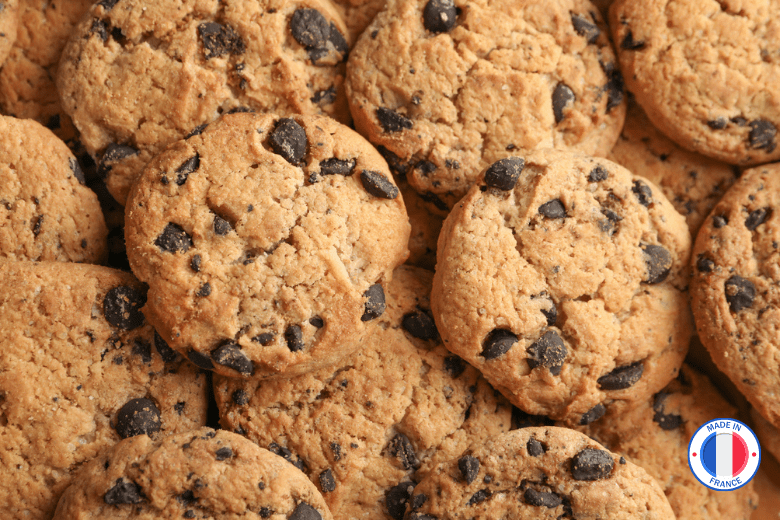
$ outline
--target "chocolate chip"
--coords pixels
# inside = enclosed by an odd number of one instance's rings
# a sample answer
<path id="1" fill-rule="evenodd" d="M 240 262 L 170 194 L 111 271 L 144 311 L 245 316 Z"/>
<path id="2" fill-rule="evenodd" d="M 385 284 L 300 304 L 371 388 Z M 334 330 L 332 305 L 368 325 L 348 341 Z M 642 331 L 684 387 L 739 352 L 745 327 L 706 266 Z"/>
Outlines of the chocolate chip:
<path id="1" fill-rule="evenodd" d="M 309 8 L 300 8 L 295 11 L 290 22 L 290 29 L 294 39 L 306 48 L 313 64 L 328 55 L 335 50 L 337 61 L 341 61 L 346 58 L 348 49 L 346 39 L 338 30 L 334 23 L 328 21 L 319 11 Z"/>
<path id="2" fill-rule="evenodd" d="M 501 356 L 511 349 L 514 344 L 518 342 L 518 337 L 508 329 L 493 329 L 487 336 L 483 344 L 483 349 L 480 355 L 487 360 L 491 360 Z"/>
<path id="3" fill-rule="evenodd" d="M 409 439 L 404 435 L 399 433 L 392 438 L 389 444 L 389 450 L 390 454 L 399 460 L 404 469 L 408 470 L 417 468 L 420 464 L 416 456 L 415 451 Z"/>
<path id="4" fill-rule="evenodd" d="M 356 160 L 354 159 L 343 160 L 335 158 L 331 158 L 324 161 L 320 162 L 320 175 L 333 175 L 337 174 L 345 176 L 351 175 L 356 165 Z"/>
<path id="5" fill-rule="evenodd" d="M 371 286 L 363 295 L 367 300 L 364 307 L 364 312 L 361 318 L 361 321 L 370 321 L 380 316 L 385 312 L 386 306 L 384 290 L 381 284 L 378 283 Z"/>
<path id="6" fill-rule="evenodd" d="M 426 4 L 423 11 L 423 23 L 425 28 L 432 33 L 438 33 L 449 32 L 455 26 L 457 19 L 457 13 L 453 0 L 429 0 Z"/>
<path id="7" fill-rule="evenodd" d="M 197 135 L 201 135 L 208 125 L 206 124 L 201 124 L 194 128 L 184 139 L 188 139 Z"/>
<path id="8" fill-rule="evenodd" d="M 402 322 L 403 328 L 413 336 L 423 340 L 433 340 L 438 338 L 438 332 L 434 320 L 427 312 L 421 311 L 417 311 L 403 315 Z"/>
<path id="9" fill-rule="evenodd" d="M 750 147 L 754 149 L 764 149 L 768 153 L 773 152 L 776 147 L 775 139 L 777 132 L 775 125 L 768 121 L 764 120 L 755 120 L 749 123 L 750 128 L 749 139 Z"/>
<path id="10" fill-rule="evenodd" d="M 222 56 L 228 54 L 240 55 L 245 51 L 246 47 L 244 42 L 240 35 L 229 25 L 224 25 L 214 22 L 203 22 L 198 27 L 198 32 L 204 47 L 204 56 L 207 60 L 213 58 Z"/>
<path id="11" fill-rule="evenodd" d="M 596 25 L 590 21 L 583 15 L 571 13 L 571 20 L 575 30 L 579 35 L 585 37 L 588 43 L 591 44 L 595 43 L 600 34 L 600 30 L 597 25 Z"/>
<path id="12" fill-rule="evenodd" d="M 270 332 L 265 332 L 267 333 L 262 333 L 252 338 L 251 337 L 252 341 L 260 344 L 264 346 L 270 345 L 273 341 L 275 337 L 274 333 Z"/>
<path id="13" fill-rule="evenodd" d="M 571 471 L 575 480 L 586 481 L 594 481 L 603 479 L 609 477 L 614 467 L 614 461 L 608 451 L 591 448 L 585 448 L 574 457 L 571 462 Z"/>
<path id="14" fill-rule="evenodd" d="M 161 427 L 161 416 L 160 411 L 157 407 L 151 400 L 144 398 L 137 398 L 129 401 L 118 411 L 115 430 L 124 439 L 135 436 L 144 434 L 149 435 L 159 432 Z"/>
<path id="15" fill-rule="evenodd" d="M 661 246 L 650 244 L 640 244 L 640 248 L 642 249 L 645 263 L 647 268 L 647 275 L 643 282 L 649 284 L 657 284 L 663 282 L 669 274 L 672 266 L 672 257 L 668 250 Z"/>
<path id="16" fill-rule="evenodd" d="M 737 275 L 732 275 L 725 283 L 725 297 L 729 305 L 731 312 L 736 313 L 744 309 L 752 307 L 756 293 L 755 285 L 750 281 Z"/>
<path id="17" fill-rule="evenodd" d="M 547 321 L 547 326 L 552 326 L 557 322 L 558 311 L 555 303 L 550 300 L 551 304 L 550 309 L 541 309 L 542 314 L 544 315 Z"/>
<path id="18" fill-rule="evenodd" d="M 188 159 L 182 163 L 176 171 L 177 175 L 175 183 L 180 186 L 185 184 L 190 174 L 198 170 L 200 165 L 200 158 L 198 152 L 194 156 Z"/>
<path id="19" fill-rule="evenodd" d="M 621 43 L 621 48 L 627 50 L 639 50 L 645 47 L 645 40 L 634 40 L 633 33 L 631 30 L 629 30 Z"/>
<path id="20" fill-rule="evenodd" d="M 591 423 L 603 417 L 606 412 L 606 408 L 603 404 L 599 403 L 583 415 L 582 416 L 579 423 L 581 425 L 586 425 Z"/>
<path id="21" fill-rule="evenodd" d="M 556 124 L 561 122 L 565 118 L 564 109 L 575 102 L 576 98 L 574 93 L 570 87 L 564 83 L 558 83 L 552 95 L 552 106 Z"/>
<path id="22" fill-rule="evenodd" d="M 261 507 L 259 511 L 259 514 L 261 518 L 270 518 L 274 511 L 268 507 Z"/>
<path id="23" fill-rule="evenodd" d="M 226 112 L 226 114 L 247 113 L 255 113 L 255 110 L 249 107 L 243 106 L 239 106 L 233 108 Z M 240 88 L 244 88 L 246 87 L 242 87 Z M 246 80 L 241 80 L 244 81 Z"/>
<path id="24" fill-rule="evenodd" d="M 376 116 L 380 124 L 386 132 L 398 132 L 404 129 L 411 129 L 413 125 L 412 121 L 404 116 L 394 111 L 384 107 L 380 107 L 376 109 Z"/>
<path id="25" fill-rule="evenodd" d="M 200 368 L 207 370 L 213 370 L 214 365 L 211 359 L 207 356 L 201 353 L 194 350 L 189 350 L 187 354 L 188 359 L 194 364 Z"/>
<path id="26" fill-rule="evenodd" d="M 466 367 L 465 363 L 460 357 L 453 355 L 447 356 L 444 360 L 444 368 L 447 373 L 454 379 L 458 377 L 465 371 Z"/>
<path id="27" fill-rule="evenodd" d="M 118 478 L 115 483 L 104 495 L 104 502 L 109 505 L 137 504 L 143 502 L 144 498 L 141 487 L 137 484 L 131 481 L 127 481 L 122 478 Z"/>
<path id="28" fill-rule="evenodd" d="M 745 222 L 745 226 L 752 231 L 756 229 L 760 225 L 764 223 L 772 214 L 772 208 L 761 208 L 755 210 L 750 213 Z"/>
<path id="29" fill-rule="evenodd" d="M 509 157 L 498 161 L 492 164 L 485 172 L 484 180 L 487 186 L 501 190 L 506 191 L 512 190 L 515 186 L 524 167 L 524 159 L 519 157 Z"/>
<path id="30" fill-rule="evenodd" d="M 274 152 L 282 156 L 285 160 L 294 165 L 299 164 L 306 154 L 308 143 L 306 133 L 302 126 L 292 119 L 288 118 L 284 118 L 279 120 L 269 139 Z"/>
<path id="31" fill-rule="evenodd" d="M 301 502 L 295 509 L 289 518 L 289 520 L 322 520 L 322 517 L 318 511 L 314 508 L 305 502 Z"/>
<path id="32" fill-rule="evenodd" d="M 106 42 L 108 38 L 108 26 L 106 22 L 98 18 L 94 18 L 91 25 L 89 30 L 90 34 L 96 35 L 102 42 Z"/>
<path id="33" fill-rule="evenodd" d="M 73 157 L 69 157 L 69 166 L 74 176 L 78 181 L 81 185 L 85 185 L 85 176 L 83 171 L 77 160 Z"/>
<path id="34" fill-rule="evenodd" d="M 135 338 L 132 349 L 132 354 L 140 357 L 142 362 L 146 365 L 152 361 L 151 347 L 151 343 L 141 338 Z"/>
<path id="35" fill-rule="evenodd" d="M 200 255 L 198 254 L 197 254 L 192 257 L 190 264 L 190 268 L 196 273 L 200 271 L 201 265 L 202 260 Z"/>
<path id="36" fill-rule="evenodd" d="M 161 234 L 157 238 L 154 243 L 158 247 L 163 251 L 171 253 L 175 253 L 178 251 L 183 253 L 188 251 L 193 245 L 192 238 L 182 227 L 177 224 L 172 223 L 168 223 Z"/>
<path id="37" fill-rule="evenodd" d="M 648 207 L 652 201 L 652 191 L 646 184 L 639 180 L 635 180 L 632 187 L 632 191 L 636 196 L 640 204 L 644 206 Z"/>
<path id="38" fill-rule="evenodd" d="M 704 255 L 706 254 L 699 254 L 696 265 L 699 272 L 712 272 L 715 267 L 715 262 Z"/>
<path id="39" fill-rule="evenodd" d="M 402 482 L 397 485 L 389 489 L 385 494 L 385 501 L 389 516 L 395 520 L 402 520 L 406 511 L 407 504 L 411 496 L 411 493 L 415 485 L 413 482 Z"/>
<path id="40" fill-rule="evenodd" d="M 211 295 L 212 289 L 210 283 L 206 282 L 199 289 L 196 293 L 196 296 L 201 297 L 207 297 Z"/>
<path id="41" fill-rule="evenodd" d="M 566 213 L 565 208 L 562 202 L 558 199 L 553 199 L 541 205 L 538 210 L 540 214 L 550 219 L 561 219 L 566 217 Z"/>
<path id="42" fill-rule="evenodd" d="M 531 355 L 526 359 L 529 366 L 532 370 L 539 366 L 547 367 L 552 375 L 559 375 L 563 366 L 568 351 L 560 335 L 554 330 L 547 330 L 542 337 L 527 348 L 527 353 Z"/>
<path id="43" fill-rule="evenodd" d="M 664 430 L 670 431 L 676 429 L 682 425 L 682 417 L 677 414 L 664 414 L 664 402 L 668 394 L 664 392 L 660 392 L 654 396 L 653 411 L 654 411 L 653 420 Z"/>
<path id="44" fill-rule="evenodd" d="M 472 495 L 467 503 L 469 507 L 480 503 L 485 501 L 486 499 L 490 497 L 491 493 L 488 489 L 481 489 Z"/>
<path id="45" fill-rule="evenodd" d="M 712 129 L 716 130 L 720 130 L 726 128 L 728 122 L 726 118 L 722 117 L 715 118 L 717 119 L 707 121 L 707 125 Z"/>
<path id="46" fill-rule="evenodd" d="M 107 175 L 115 164 L 127 158 L 138 154 L 138 150 L 130 146 L 112 143 L 107 146 L 98 164 L 97 172 L 101 179 L 105 179 Z"/>
<path id="47" fill-rule="evenodd" d="M 33 232 L 34 237 L 36 237 L 40 234 L 42 224 L 44 220 L 44 215 L 38 215 L 33 226 L 32 232 Z"/>
<path id="48" fill-rule="evenodd" d="M 119 286 L 109 290 L 104 298 L 103 306 L 105 319 L 113 326 L 125 330 L 132 330 L 144 324 L 144 316 L 139 309 L 146 303 L 146 295 L 132 287 L 128 286 Z"/>
<path id="49" fill-rule="evenodd" d="M 618 69 L 614 67 L 606 72 L 608 80 L 603 89 L 607 92 L 607 100 L 606 113 L 609 113 L 614 107 L 618 106 L 623 102 L 625 89 L 625 85 L 622 73 Z"/>
<path id="50" fill-rule="evenodd" d="M 219 448 L 215 453 L 215 457 L 217 461 L 223 461 L 229 459 L 233 457 L 233 452 L 231 448 L 227 447 Z"/>
<path id="51" fill-rule="evenodd" d="M 303 460 L 299 457 L 295 457 L 292 452 L 288 449 L 276 443 L 272 443 L 268 446 L 268 450 L 278 456 L 280 456 L 300 470 L 305 472 L 307 471 L 307 467 Z"/>
<path id="52" fill-rule="evenodd" d="M 332 86 L 327 89 L 321 90 L 316 92 L 310 99 L 312 103 L 322 105 L 326 105 L 334 103 L 336 99 L 336 94 L 337 92 L 335 86 Z"/>
<path id="53" fill-rule="evenodd" d="M 241 349 L 240 345 L 234 342 L 227 342 L 211 352 L 211 358 L 218 364 L 232 369 L 244 376 L 250 376 L 254 374 L 255 369 L 254 364 Z"/>
<path id="54" fill-rule="evenodd" d="M 606 180 L 608 177 L 608 171 L 604 167 L 599 165 L 594 168 L 589 172 L 588 177 L 588 182 L 600 182 Z"/>
<path id="55" fill-rule="evenodd" d="M 390 199 L 394 199 L 398 196 L 399 192 L 398 188 L 391 183 L 385 176 L 378 172 L 367 170 L 363 170 L 360 177 L 362 184 L 368 193 L 378 198 Z"/>
<path id="56" fill-rule="evenodd" d="M 336 486 L 336 483 L 330 468 L 328 468 L 320 473 L 319 478 L 320 486 L 323 493 L 331 492 L 335 490 Z"/>
<path id="57" fill-rule="evenodd" d="M 538 457 L 545 453 L 545 449 L 543 445 L 539 441 L 532 437 L 528 440 L 527 445 L 527 450 L 529 454 L 534 457 Z"/>
<path id="58" fill-rule="evenodd" d="M 469 455 L 465 455 L 458 460 L 458 467 L 463 477 L 467 484 L 471 484 L 477 477 L 479 472 L 480 464 L 478 459 Z"/>
<path id="59" fill-rule="evenodd" d="M 155 347 L 158 352 L 165 363 L 171 363 L 178 360 L 179 356 L 177 352 L 170 347 L 156 331 L 154 331 L 154 341 Z"/>
<path id="60" fill-rule="evenodd" d="M 292 352 L 296 352 L 302 350 L 304 347 L 303 336 L 301 327 L 298 325 L 289 325 L 285 331 L 284 335 L 288 348 Z"/>
<path id="61" fill-rule="evenodd" d="M 97 3 L 97 5 L 102 6 L 106 12 L 110 11 L 116 4 L 120 0 L 101 0 L 101 1 Z"/>
<path id="62" fill-rule="evenodd" d="M 741 127 L 744 127 L 747 123 L 747 119 L 744 119 L 746 118 L 739 116 L 734 117 L 730 118 L 730 121 L 736 124 Z"/>
<path id="63" fill-rule="evenodd" d="M 562 498 L 554 492 L 544 492 L 538 491 L 532 488 L 527 488 L 524 493 L 524 500 L 527 504 L 540 507 L 555 508 L 562 504 Z"/>
<path id="64" fill-rule="evenodd" d="M 213 223 L 213 228 L 215 233 L 220 236 L 225 236 L 233 229 L 229 222 L 218 215 L 215 215 Z"/>
<path id="65" fill-rule="evenodd" d="M 628 388 L 634 385 L 643 375 L 644 366 L 642 360 L 631 364 L 618 367 L 607 374 L 598 378 L 597 381 L 601 389 L 606 390 L 620 390 Z"/>
<path id="66" fill-rule="evenodd" d="M 722 227 L 727 225 L 728 223 L 728 217 L 724 215 L 717 215 L 713 216 L 713 226 L 717 229 L 722 228 Z"/>
<path id="67" fill-rule="evenodd" d="M 428 498 L 424 493 L 420 493 L 413 496 L 411 500 L 411 504 L 410 505 L 412 510 L 418 510 L 424 505 Z"/>
<path id="68" fill-rule="evenodd" d="M 323 327 L 324 325 L 324 321 L 321 317 L 317 316 L 315 316 L 311 318 L 310 317 L 309 322 L 310 324 L 318 329 Z"/>

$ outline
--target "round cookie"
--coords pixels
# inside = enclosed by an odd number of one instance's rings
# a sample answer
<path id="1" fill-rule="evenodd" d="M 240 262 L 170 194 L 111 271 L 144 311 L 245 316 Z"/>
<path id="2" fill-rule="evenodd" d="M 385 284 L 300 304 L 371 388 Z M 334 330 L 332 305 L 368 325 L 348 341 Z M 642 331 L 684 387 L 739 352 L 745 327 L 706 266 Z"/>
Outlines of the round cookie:
<path id="1" fill-rule="evenodd" d="M 551 3 L 543 0 L 493 0 L 475 3 L 462 0 L 391 0 L 369 25 L 350 54 L 347 70 L 347 93 L 356 128 L 373 143 L 384 148 L 388 161 L 398 174 L 405 174 L 410 184 L 444 214 L 475 184 L 478 174 L 491 163 L 516 151 L 543 148 L 562 148 L 604 157 L 615 143 L 624 120 L 623 85 L 605 26 L 596 8 L 588 0 L 564 0 Z"/>
<path id="2" fill-rule="evenodd" d="M 131 269 L 140 279 L 151 285 L 145 315 L 172 347 L 188 356 L 196 365 L 233 377 L 288 377 L 336 363 L 360 346 L 359 340 L 369 322 L 384 311 L 382 284 L 391 280 L 392 270 L 406 259 L 409 225 L 403 202 L 382 157 L 357 133 L 329 118 L 318 116 L 283 118 L 273 115 L 233 114 L 211 124 L 201 133 L 172 145 L 147 166 L 127 202 L 125 235 Z"/>
<path id="3" fill-rule="evenodd" d="M 431 212 L 423 199 L 403 180 L 398 180 L 398 185 L 406 207 L 411 227 L 409 243 L 410 256 L 405 263 L 433 271 L 436 264 L 436 250 L 438 237 L 443 223 L 443 217 Z"/>
<path id="4" fill-rule="evenodd" d="M 56 262 L 19 262 L 0 260 L 0 444 L 2 451 L 0 458 L 0 517 L 49 520 L 64 489 L 71 483 L 76 469 L 122 439 L 143 433 L 158 437 L 205 425 L 207 377 L 165 345 L 139 312 L 145 289 L 132 275 L 102 267 Z"/>
<path id="5" fill-rule="evenodd" d="M 654 127 L 637 103 L 629 99 L 626 121 L 621 136 L 607 158 L 619 164 L 635 174 L 643 177 L 658 185 L 677 211 L 685 216 L 691 235 L 695 237 L 699 227 L 711 210 L 740 174 L 739 169 L 681 148 Z"/>
<path id="6" fill-rule="evenodd" d="M 129 189 L 147 162 L 166 147 L 222 114 L 254 110 L 284 114 L 327 114 L 346 124 L 350 121 L 343 86 L 348 45 L 344 23 L 329 0 L 187 0 L 104 0 L 97 2 L 74 31 L 62 55 L 56 83 L 64 109 L 79 130 L 83 144 L 99 163 L 98 171 L 116 200 L 124 205 Z"/>
<path id="7" fill-rule="evenodd" d="M 22 120 L 0 115 L 0 257 L 15 260 L 52 260 L 70 262 L 102 263 L 107 255 L 106 237 L 108 232 L 97 196 L 85 185 L 84 174 L 78 162 L 66 145 L 49 130 L 32 120 Z"/>
<path id="8" fill-rule="evenodd" d="M 618 0 L 610 7 L 610 24 L 626 84 L 655 126 L 681 146 L 716 159 L 733 164 L 754 165 L 780 159 L 777 131 L 780 126 L 780 58 L 776 50 L 780 45 L 780 34 L 775 14 L 780 11 L 780 0 L 757 1 L 705 0 Z"/>
<path id="9" fill-rule="evenodd" d="M 439 465 L 414 488 L 405 520 L 487 520 L 506 518 L 519 520 L 569 518 L 607 518 L 617 520 L 673 520 L 675 516 L 658 483 L 641 468 L 606 450 L 600 445 L 579 432 L 558 427 L 531 427 L 513 431 L 494 438 L 461 457 Z"/>
<path id="10" fill-rule="evenodd" d="M 144 435 L 128 439 L 103 453 L 84 468 L 60 500 L 53 520 L 80 518 L 159 520 L 190 518 L 221 520 L 246 519 L 333 520 L 321 495 L 305 475 L 281 458 L 230 432 L 202 429 L 173 435 L 156 442 Z"/>
<path id="11" fill-rule="evenodd" d="M 608 407 L 617 411 L 633 407 L 662 389 L 677 373 L 688 347 L 692 326 L 686 295 L 690 238 L 684 218 L 677 213 L 656 186 L 609 161 L 561 151 L 543 150 L 495 162 L 445 220 L 438 244 L 436 273 L 431 297 L 433 313 L 446 347 L 480 370 L 494 387 L 525 412 L 575 424 L 585 424 L 600 418 Z"/>
<path id="12" fill-rule="evenodd" d="M 0 3 L 0 66 L 6 60 L 11 49 L 17 37 L 18 13 L 18 4 L 19 0 L 2 0 Z"/>
<path id="13" fill-rule="evenodd" d="M 780 431 L 769 423 L 753 409 L 751 409 L 751 418 L 755 429 L 760 441 L 762 449 L 766 450 L 774 456 L 776 460 L 780 461 Z"/>
<path id="14" fill-rule="evenodd" d="M 780 428 L 780 395 L 777 391 L 777 383 L 780 378 L 780 340 L 778 334 L 780 319 L 780 248 L 780 211 L 780 163 L 746 170 L 714 208 L 700 229 L 692 256 L 691 302 L 699 337 L 719 369 L 725 373 L 763 417 Z"/>
<path id="15" fill-rule="evenodd" d="M 474 369 L 442 347 L 430 314 L 428 298 L 433 273 L 409 266 L 401 266 L 395 271 L 392 282 L 386 286 L 387 310 L 374 322 L 360 349 L 337 368 L 325 369 L 295 378 L 270 382 L 242 381 L 215 376 L 215 392 L 222 425 L 287 458 L 306 472 L 322 492 L 336 518 L 402 519 L 412 486 L 436 464 L 458 456 L 472 444 L 510 430 L 511 407 Z"/>
<path id="16" fill-rule="evenodd" d="M 702 485 L 688 468 L 688 448 L 691 439 L 699 427 L 710 420 L 737 417 L 737 410 L 727 403 L 705 376 L 683 365 L 677 378 L 660 392 L 628 412 L 618 414 L 610 412 L 601 420 L 579 430 L 602 444 L 614 453 L 625 456 L 629 461 L 643 468 L 660 484 L 677 518 L 681 520 L 749 520 L 759 501 L 752 481 L 734 492 L 715 491 Z"/>

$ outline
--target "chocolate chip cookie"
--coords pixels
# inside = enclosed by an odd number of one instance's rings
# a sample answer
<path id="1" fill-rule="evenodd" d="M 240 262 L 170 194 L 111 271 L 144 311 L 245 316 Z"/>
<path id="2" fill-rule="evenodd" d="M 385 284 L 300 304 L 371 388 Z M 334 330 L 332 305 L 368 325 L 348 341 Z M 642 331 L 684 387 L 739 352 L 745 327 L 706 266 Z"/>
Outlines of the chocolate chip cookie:
<path id="1" fill-rule="evenodd" d="M 446 347 L 480 370 L 495 387 L 527 414 L 546 415 L 569 424 L 586 424 L 600 418 L 608 408 L 628 409 L 656 394 L 676 375 L 686 353 L 692 330 L 686 294 L 690 240 L 684 218 L 676 212 L 658 187 L 609 161 L 562 151 L 544 150 L 500 160 L 489 167 L 445 221 L 439 240 L 432 298 L 433 313 Z"/>
<path id="2" fill-rule="evenodd" d="M 232 377 L 288 377 L 333 364 L 357 349 L 368 322 L 381 315 L 385 307 L 383 284 L 391 280 L 392 270 L 406 259 L 409 227 L 403 201 L 381 156 L 357 133 L 331 119 L 320 116 L 279 117 L 272 115 L 232 114 L 210 125 L 199 134 L 173 144 L 146 167 L 127 202 L 125 233 L 130 264 L 137 276 L 151 286 L 144 313 L 170 345 L 198 366 Z"/>
<path id="3" fill-rule="evenodd" d="M 586 0 L 566 0 L 553 3 L 541 0 L 494 0 L 478 3 L 461 0 L 391 0 L 366 29 L 350 55 L 347 74 L 347 93 L 356 128 L 373 143 L 383 148 L 397 174 L 405 173 L 410 184 L 443 213 L 467 192 L 479 173 L 490 164 L 517 151 L 553 147 L 604 156 L 615 143 L 624 120 L 623 84 L 605 26 L 596 7 Z"/>
<path id="4" fill-rule="evenodd" d="M 459 458 L 442 463 L 414 488 L 405 520 L 453 520 L 472 519 L 485 520 L 501 518 L 524 519 L 591 518 L 673 520 L 675 516 L 658 483 L 644 470 L 576 431 L 554 427 L 532 427 L 513 431 L 494 438 Z"/>
<path id="5" fill-rule="evenodd" d="M 11 49 L 17 37 L 18 13 L 18 4 L 19 0 L 2 0 L 0 3 L 0 66 L 6 60 Z"/>
<path id="6" fill-rule="evenodd" d="M 140 520 L 206 519 L 219 520 L 233 518 L 247 519 L 333 520 L 321 495 L 305 475 L 279 457 L 233 433 L 204 428 L 171 436 L 156 442 L 145 435 L 126 440 L 100 455 L 82 470 L 61 499 L 53 520 L 80 518 L 121 519 L 132 518 Z"/>
<path id="7" fill-rule="evenodd" d="M 99 202 L 95 194 L 85 186 L 84 174 L 79 163 L 65 144 L 46 128 L 32 120 L 23 120 L 0 115 L 0 257 L 15 260 L 52 260 L 70 262 L 102 263 L 107 255 L 107 230 Z"/>
<path id="8" fill-rule="evenodd" d="M 50 520 L 61 494 L 71 482 L 76 469 L 122 439 L 145 433 L 155 438 L 203 426 L 206 420 L 206 376 L 169 348 L 145 321 L 140 309 L 145 297 L 145 287 L 128 274 L 102 267 L 56 262 L 17 262 L 0 259 L 0 437 L 3 455 L 0 470 L 0 517 Z"/>
<path id="9" fill-rule="evenodd" d="M 72 117 L 86 149 L 99 161 L 99 171 L 115 199 L 124 205 L 129 189 L 147 162 L 164 148 L 224 113 L 254 110 L 279 113 L 326 114 L 348 124 L 350 119 L 343 88 L 345 65 L 349 45 L 343 21 L 329 0 L 240 0 L 185 2 L 174 0 L 108 0 L 97 2 L 74 31 L 63 55 L 56 82 L 65 112 Z"/>
<path id="10" fill-rule="evenodd" d="M 636 97 L 655 126 L 681 146 L 731 164 L 754 165 L 780 159 L 777 133 L 780 123 L 780 34 L 776 26 L 776 13 L 780 11 L 780 0 L 759 1 L 703 0 L 618 0 L 610 7 L 610 25 L 627 87 Z"/>
<path id="11" fill-rule="evenodd" d="M 714 208 L 699 231 L 691 260 L 694 275 L 691 282 L 691 301 L 699 337 L 720 370 L 725 373 L 762 416 L 779 428 L 780 424 L 780 396 L 777 391 L 777 382 L 780 378 L 780 364 L 777 359 L 780 349 L 778 330 L 780 319 L 780 214 L 780 163 L 747 170 Z"/>
<path id="12" fill-rule="evenodd" d="M 322 492 L 335 518 L 402 519 L 413 487 L 435 464 L 458 456 L 472 444 L 509 430 L 511 415 L 510 404 L 493 390 L 474 368 L 442 347 L 430 310 L 428 299 L 433 273 L 409 266 L 402 266 L 395 271 L 392 282 L 386 285 L 386 311 L 374 322 L 359 350 L 336 368 L 325 369 L 295 378 L 270 382 L 244 381 L 215 376 L 215 393 L 223 426 L 246 436 L 260 445 L 283 456 L 306 472 Z"/>

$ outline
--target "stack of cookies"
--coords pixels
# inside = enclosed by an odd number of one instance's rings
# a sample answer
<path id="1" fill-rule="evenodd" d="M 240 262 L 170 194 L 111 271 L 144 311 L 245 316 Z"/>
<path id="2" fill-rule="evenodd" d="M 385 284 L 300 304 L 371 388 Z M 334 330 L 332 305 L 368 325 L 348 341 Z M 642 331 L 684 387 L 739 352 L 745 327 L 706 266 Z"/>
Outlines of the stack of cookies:
<path id="1" fill-rule="evenodd" d="M 0 499 L 0 518 L 35 520 L 82 518 L 360 520 L 552 519 L 765 520 L 780 514 L 780 472 L 767 455 L 759 477 L 733 492 L 717 492 L 702 485 L 688 469 L 688 443 L 701 425 L 714 418 L 736 418 L 754 425 L 767 451 L 780 458 L 780 212 L 780 135 L 780 1 L 590 0 L 98 0 L 0 0 Z"/>

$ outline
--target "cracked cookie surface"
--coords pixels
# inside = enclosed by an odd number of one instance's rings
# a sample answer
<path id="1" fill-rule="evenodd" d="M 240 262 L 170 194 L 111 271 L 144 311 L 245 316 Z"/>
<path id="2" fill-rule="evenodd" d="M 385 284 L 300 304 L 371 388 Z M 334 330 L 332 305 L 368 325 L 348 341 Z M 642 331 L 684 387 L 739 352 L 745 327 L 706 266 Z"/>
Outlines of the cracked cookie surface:
<path id="1" fill-rule="evenodd" d="M 386 288 L 387 310 L 374 321 L 359 350 L 335 369 L 324 369 L 295 378 L 270 382 L 241 381 L 215 376 L 215 392 L 223 427 L 245 435 L 260 445 L 278 453 L 303 469 L 321 490 L 333 514 L 340 519 L 402 519 L 412 486 L 436 464 L 458 456 L 472 444 L 510 430 L 511 405 L 493 390 L 474 368 L 442 347 L 430 311 L 428 299 L 433 273 L 409 266 L 398 267 Z"/>
<path id="2" fill-rule="evenodd" d="M 129 274 L 102 267 L 55 262 L 17 262 L 0 259 L 0 444 L 4 448 L 0 468 L 0 518 L 50 519 L 61 494 L 70 483 L 77 468 L 122 439 L 144 432 L 157 437 L 201 427 L 206 423 L 206 377 L 159 340 L 140 312 L 145 287 Z"/>
<path id="3" fill-rule="evenodd" d="M 585 424 L 600 418 L 607 409 L 625 409 L 661 390 L 677 373 L 687 350 L 692 328 L 686 293 L 690 239 L 684 218 L 676 212 L 656 186 L 607 160 L 553 150 L 543 150 L 499 161 L 486 170 L 479 186 L 473 187 L 446 219 L 440 235 L 432 297 L 433 314 L 446 347 L 479 369 L 491 383 L 519 408 L 532 415 L 543 415 L 572 424 Z"/>
<path id="4" fill-rule="evenodd" d="M 283 118 L 271 115 L 233 114 L 209 125 L 202 133 L 175 143 L 150 163 L 134 187 L 126 209 L 126 236 L 130 265 L 137 276 L 151 286 L 144 313 L 170 345 L 199 366 L 233 377 L 287 377 L 334 364 L 357 348 L 368 323 L 384 310 L 383 284 L 391 279 L 392 270 L 406 259 L 410 227 L 402 198 L 382 157 L 357 133 L 329 118 L 318 116 Z"/>

